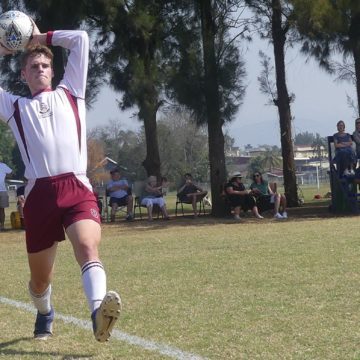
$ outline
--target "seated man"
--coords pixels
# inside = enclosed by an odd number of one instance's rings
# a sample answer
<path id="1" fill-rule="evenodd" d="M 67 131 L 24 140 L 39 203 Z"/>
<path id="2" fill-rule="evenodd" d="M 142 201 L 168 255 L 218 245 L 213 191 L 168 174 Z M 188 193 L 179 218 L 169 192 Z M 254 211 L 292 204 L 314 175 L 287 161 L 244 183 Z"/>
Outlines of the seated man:
<path id="1" fill-rule="evenodd" d="M 240 213 L 241 207 L 244 211 L 251 210 L 255 217 L 259 219 L 264 219 L 259 213 L 256 203 L 255 197 L 252 195 L 251 190 L 246 190 L 244 185 L 242 182 L 242 176 L 240 172 L 234 172 L 230 177 L 230 181 L 225 185 L 224 189 L 227 197 L 230 203 L 230 206 L 234 208 L 234 220 L 240 220 Z"/>
<path id="2" fill-rule="evenodd" d="M 185 203 L 192 204 L 193 211 L 194 213 L 194 217 L 197 217 L 198 214 L 197 209 L 197 202 L 201 201 L 207 194 L 207 191 L 202 190 L 199 186 L 196 185 L 193 181 L 192 175 L 190 173 L 186 173 L 184 176 L 185 182 L 178 190 L 178 192 L 177 197 L 178 195 L 179 200 Z"/>
<path id="3" fill-rule="evenodd" d="M 109 204 L 111 207 L 111 222 L 115 222 L 115 217 L 116 211 L 119 206 L 127 206 L 127 213 L 126 220 L 133 220 L 133 215 L 132 211 L 133 207 L 133 199 L 130 187 L 126 179 L 121 179 L 120 169 L 114 169 L 110 171 L 111 179 L 107 185 L 106 189 L 109 194 L 110 198 Z"/>

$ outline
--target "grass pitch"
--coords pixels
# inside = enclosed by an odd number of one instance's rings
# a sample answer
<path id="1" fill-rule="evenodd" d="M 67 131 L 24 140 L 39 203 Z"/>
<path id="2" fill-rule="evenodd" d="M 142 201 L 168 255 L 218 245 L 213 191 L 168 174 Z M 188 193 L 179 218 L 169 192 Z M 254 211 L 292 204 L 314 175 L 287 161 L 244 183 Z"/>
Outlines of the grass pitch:
<path id="1" fill-rule="evenodd" d="M 288 221 L 276 221 L 269 217 L 261 221 L 248 217 L 241 223 L 234 223 L 231 219 L 217 220 L 205 216 L 195 219 L 181 217 L 167 222 L 160 220 L 148 224 L 147 220 L 103 225 L 103 239 L 100 250 L 108 277 L 108 288 L 121 292 L 124 309 L 116 328 L 122 332 L 193 354 L 200 358 L 221 359 L 360 359 L 359 270 L 360 243 L 359 238 L 359 217 L 347 217 L 315 216 L 290 209 Z M 57 319 L 54 326 L 55 337 L 45 343 L 32 340 L 34 314 L 0 303 L 0 359 L 167 359 L 171 357 L 114 338 L 105 344 L 96 343 L 91 332 Z M 80 271 L 75 262 L 70 245 L 67 241 L 59 245 L 53 289 L 53 299 L 55 310 L 63 315 L 89 320 L 89 313 L 81 285 Z M 30 304 L 27 288 L 29 274 L 22 231 L 0 232 L 0 296 Z"/>

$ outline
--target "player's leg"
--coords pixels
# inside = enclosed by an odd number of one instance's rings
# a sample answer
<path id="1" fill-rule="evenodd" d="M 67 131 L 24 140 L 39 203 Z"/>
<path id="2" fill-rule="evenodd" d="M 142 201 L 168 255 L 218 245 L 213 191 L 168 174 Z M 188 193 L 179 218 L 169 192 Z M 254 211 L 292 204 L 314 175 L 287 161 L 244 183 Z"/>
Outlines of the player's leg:
<path id="1" fill-rule="evenodd" d="M 115 218 L 116 212 L 118 208 L 118 204 L 116 199 L 114 198 L 115 199 L 111 199 L 111 222 L 114 222 L 115 220 Z"/>
<path id="2" fill-rule="evenodd" d="M 121 301 L 119 295 L 113 291 L 106 292 L 106 274 L 98 255 L 98 246 L 100 242 L 101 234 L 101 226 L 96 222 L 89 219 L 85 219 L 76 222 L 67 227 L 66 231 L 74 250 L 75 257 L 81 268 L 83 288 L 87 299 L 93 322 L 94 334 L 97 340 L 102 342 L 107 341 L 115 322 L 119 318 L 121 307 Z"/>
<path id="3" fill-rule="evenodd" d="M 54 317 L 54 311 L 51 304 L 51 282 L 53 274 L 54 264 L 56 254 L 57 244 L 56 242 L 50 248 L 34 253 L 28 253 L 28 259 L 30 271 L 29 293 L 37 310 L 37 315 L 35 324 L 34 337 L 37 339 L 45 340 L 52 335 L 52 325 Z"/>

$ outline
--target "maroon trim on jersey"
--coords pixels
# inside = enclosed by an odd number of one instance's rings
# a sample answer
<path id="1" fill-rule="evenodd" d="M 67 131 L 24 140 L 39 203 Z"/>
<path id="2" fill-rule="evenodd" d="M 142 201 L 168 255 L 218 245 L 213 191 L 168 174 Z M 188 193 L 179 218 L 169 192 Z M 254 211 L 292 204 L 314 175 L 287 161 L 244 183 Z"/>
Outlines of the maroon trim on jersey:
<path id="1" fill-rule="evenodd" d="M 48 88 L 46 88 L 37 92 L 33 94 L 32 95 L 33 98 L 40 94 L 40 93 L 47 92 L 51 92 L 52 90 L 50 87 Z"/>
<path id="2" fill-rule="evenodd" d="M 79 149 L 81 152 L 81 125 L 79 113 L 77 103 L 77 98 L 73 95 L 70 93 L 68 89 L 62 87 L 69 101 L 73 111 L 75 117 L 78 135 Z"/>
<path id="3" fill-rule="evenodd" d="M 47 46 L 51 46 L 52 44 L 53 31 L 48 31 L 47 33 L 46 40 L 46 44 Z"/>
<path id="4" fill-rule="evenodd" d="M 15 110 L 13 116 L 17 126 L 21 139 L 29 161 L 30 163 L 30 159 L 29 155 L 25 138 L 24 131 L 21 120 L 21 118 L 19 109 L 18 98 L 13 105 L 14 105 Z"/>

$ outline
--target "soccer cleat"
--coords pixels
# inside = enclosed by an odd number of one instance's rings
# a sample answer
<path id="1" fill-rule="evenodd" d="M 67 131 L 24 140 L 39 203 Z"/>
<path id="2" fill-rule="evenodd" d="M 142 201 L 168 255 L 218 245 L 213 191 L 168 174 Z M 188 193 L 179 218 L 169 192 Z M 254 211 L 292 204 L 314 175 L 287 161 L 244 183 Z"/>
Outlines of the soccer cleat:
<path id="1" fill-rule="evenodd" d="M 234 215 L 234 220 L 239 221 L 241 221 L 241 219 L 239 215 L 237 214 Z"/>
<path id="2" fill-rule="evenodd" d="M 49 313 L 45 315 L 38 312 L 37 315 L 35 325 L 34 334 L 34 338 L 38 340 L 46 340 L 51 336 L 53 335 L 52 330 L 52 326 L 54 318 L 54 311 L 52 307 Z"/>
<path id="3" fill-rule="evenodd" d="M 284 218 L 280 213 L 276 213 L 274 216 L 275 219 L 284 219 Z"/>
<path id="4" fill-rule="evenodd" d="M 102 342 L 108 341 L 111 335 L 111 332 L 117 319 L 119 318 L 122 305 L 120 297 L 117 293 L 113 291 L 109 291 L 105 296 L 99 308 L 93 311 L 91 315 L 92 320 L 93 324 L 93 329 L 94 335 L 97 341 Z"/>
<path id="5" fill-rule="evenodd" d="M 289 218 L 288 217 L 287 213 L 285 210 L 282 214 L 282 217 L 285 219 Z"/>
<path id="6" fill-rule="evenodd" d="M 127 220 L 125 221 L 133 221 L 134 219 L 133 215 L 129 214 L 128 214 L 125 219 Z"/>

